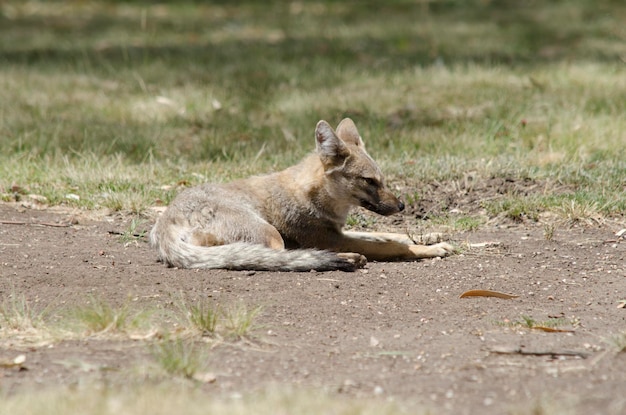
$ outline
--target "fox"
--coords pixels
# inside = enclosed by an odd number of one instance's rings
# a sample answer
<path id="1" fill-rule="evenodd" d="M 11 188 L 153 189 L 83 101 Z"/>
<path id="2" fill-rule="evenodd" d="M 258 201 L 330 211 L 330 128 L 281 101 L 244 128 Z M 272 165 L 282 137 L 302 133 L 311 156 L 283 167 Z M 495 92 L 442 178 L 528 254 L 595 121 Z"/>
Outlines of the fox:
<path id="1" fill-rule="evenodd" d="M 454 247 L 445 242 L 428 245 L 417 244 L 407 235 L 396 233 L 343 231 L 350 209 L 359 206 L 385 217 L 403 211 L 406 205 L 389 190 L 380 168 L 368 153 L 355 124 L 349 117 L 340 122 L 335 130 L 324 119 L 318 122 L 315 129 L 316 149 L 299 163 L 279 172 L 245 178 L 222 184 L 206 183 L 182 191 L 158 218 L 150 233 L 150 243 L 158 252 L 158 260 L 172 267 L 192 269 L 218 269 L 260 271 L 353 271 L 364 266 L 368 260 L 381 261 L 412 260 L 448 256 L 454 252 Z"/>

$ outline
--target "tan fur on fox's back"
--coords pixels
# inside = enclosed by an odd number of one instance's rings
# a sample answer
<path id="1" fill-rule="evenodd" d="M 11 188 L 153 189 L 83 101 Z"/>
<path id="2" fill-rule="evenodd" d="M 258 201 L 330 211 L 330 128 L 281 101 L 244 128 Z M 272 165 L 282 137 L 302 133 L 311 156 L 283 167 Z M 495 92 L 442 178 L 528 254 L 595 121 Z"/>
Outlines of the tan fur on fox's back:
<path id="1" fill-rule="evenodd" d="M 280 172 L 240 180 L 224 184 L 206 184 L 185 190 L 172 203 L 157 221 L 150 234 L 150 242 L 158 251 L 159 259 L 171 266 L 186 268 L 218 268 L 248 270 L 318 271 L 333 270 L 351 271 L 365 263 L 365 258 L 383 260 L 424 258 L 447 255 L 454 250 L 450 245 L 442 243 L 430 246 L 415 245 L 408 237 L 400 234 L 342 232 L 350 207 L 360 206 L 380 214 L 389 215 L 401 211 L 405 206 L 387 189 L 380 169 L 366 151 L 361 138 L 352 120 L 344 118 L 335 131 L 324 121 L 319 122 L 315 130 L 317 150 L 298 164 Z"/>

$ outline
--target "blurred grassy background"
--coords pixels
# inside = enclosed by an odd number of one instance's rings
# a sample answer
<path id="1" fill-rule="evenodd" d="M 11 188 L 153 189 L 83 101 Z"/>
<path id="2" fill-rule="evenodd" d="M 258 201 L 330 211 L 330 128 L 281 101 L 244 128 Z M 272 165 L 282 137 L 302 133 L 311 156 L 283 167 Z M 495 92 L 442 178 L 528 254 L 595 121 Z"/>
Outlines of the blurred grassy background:
<path id="1" fill-rule="evenodd" d="M 320 118 L 335 124 L 345 115 L 354 118 L 373 156 L 393 175 L 405 178 L 449 179 L 477 169 L 489 175 L 512 174 L 562 177 L 577 184 L 603 183 L 605 193 L 623 190 L 626 152 L 626 5 L 623 1 L 442 0 L 370 2 L 330 1 L 195 1 L 5 1 L 0 2 L 0 188 L 6 200 L 14 183 L 35 188 L 53 203 L 75 203 L 88 208 L 102 204 L 87 196 L 101 192 L 145 194 L 133 203 L 140 207 L 172 196 L 159 190 L 157 185 L 235 177 L 289 165 L 313 148 L 313 128 Z M 69 190 L 85 195 L 80 203 L 63 197 Z M 104 204 L 121 209 L 130 208 L 127 199 L 112 203 Z"/>

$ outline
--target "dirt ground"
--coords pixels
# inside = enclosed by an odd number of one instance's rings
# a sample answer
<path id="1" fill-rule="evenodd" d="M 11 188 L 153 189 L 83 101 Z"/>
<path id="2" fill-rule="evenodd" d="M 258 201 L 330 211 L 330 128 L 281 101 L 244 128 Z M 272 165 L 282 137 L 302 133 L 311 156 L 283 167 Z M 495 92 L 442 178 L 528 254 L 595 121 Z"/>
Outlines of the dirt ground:
<path id="1" fill-rule="evenodd" d="M 30 303 L 55 309 L 86 302 L 90 294 L 116 305 L 131 300 L 134 308 L 173 309 L 181 293 L 190 301 L 206 298 L 220 304 L 243 303 L 263 307 L 253 341 L 222 344 L 211 351 L 207 365 L 217 379 L 203 386 L 209 394 L 244 394 L 278 383 L 323 389 L 340 395 L 392 399 L 415 408 L 430 408 L 434 414 L 526 413 L 539 402 L 549 408 L 554 403 L 561 413 L 626 414 L 626 353 L 616 353 L 610 337 L 626 330 L 626 309 L 616 307 L 626 296 L 626 242 L 615 235 L 624 225 L 623 219 L 606 221 L 601 224 L 557 225 L 552 239 L 546 238 L 544 224 L 492 219 L 478 231 L 451 234 L 451 241 L 462 248 L 462 253 L 445 259 L 403 263 L 369 263 L 365 269 L 352 273 L 290 273 L 214 271 L 193 271 L 168 268 L 158 262 L 144 239 L 125 245 L 118 235 L 128 229 L 131 218 L 121 215 L 105 216 L 98 220 L 51 209 L 26 208 L 18 204 L 0 204 L 0 295 L 24 294 Z M 24 354 L 26 359 L 22 369 L 0 368 L 0 393 L 8 394 L 91 381 L 123 384 L 128 381 L 128 370 L 151 362 L 147 341 L 96 336 L 41 345 L 0 337 L 0 361 Z M 487 289 L 519 295 L 512 299 L 481 297 L 459 298 L 460 294 L 471 289 Z M 524 316 L 540 324 L 559 318 L 558 333 L 524 327 Z M 406 222 L 397 218 L 377 223 L 381 226 L 402 228 Z M 404 219 L 422 214 L 409 208 Z"/>

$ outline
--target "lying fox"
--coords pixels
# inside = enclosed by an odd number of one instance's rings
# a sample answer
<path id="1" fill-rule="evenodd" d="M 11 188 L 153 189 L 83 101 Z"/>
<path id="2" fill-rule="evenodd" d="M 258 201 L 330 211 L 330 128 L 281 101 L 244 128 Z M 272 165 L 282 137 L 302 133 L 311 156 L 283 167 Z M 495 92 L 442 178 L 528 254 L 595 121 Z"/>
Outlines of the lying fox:
<path id="1" fill-rule="evenodd" d="M 368 153 L 353 121 L 347 117 L 338 126 L 335 132 L 326 121 L 318 121 L 315 132 L 317 150 L 298 164 L 280 172 L 238 180 L 227 184 L 206 184 L 188 189 L 179 194 L 157 221 L 150 234 L 151 245 L 157 249 L 160 260 L 172 267 L 214 269 L 287 271 L 334 270 L 352 271 L 364 265 L 367 260 L 407 260 L 447 256 L 455 250 L 452 246 L 443 242 L 428 246 L 415 244 L 407 235 L 391 233 L 342 232 L 350 207 L 359 206 L 385 216 L 397 213 L 404 209 L 404 204 L 387 188 L 380 169 Z"/>

